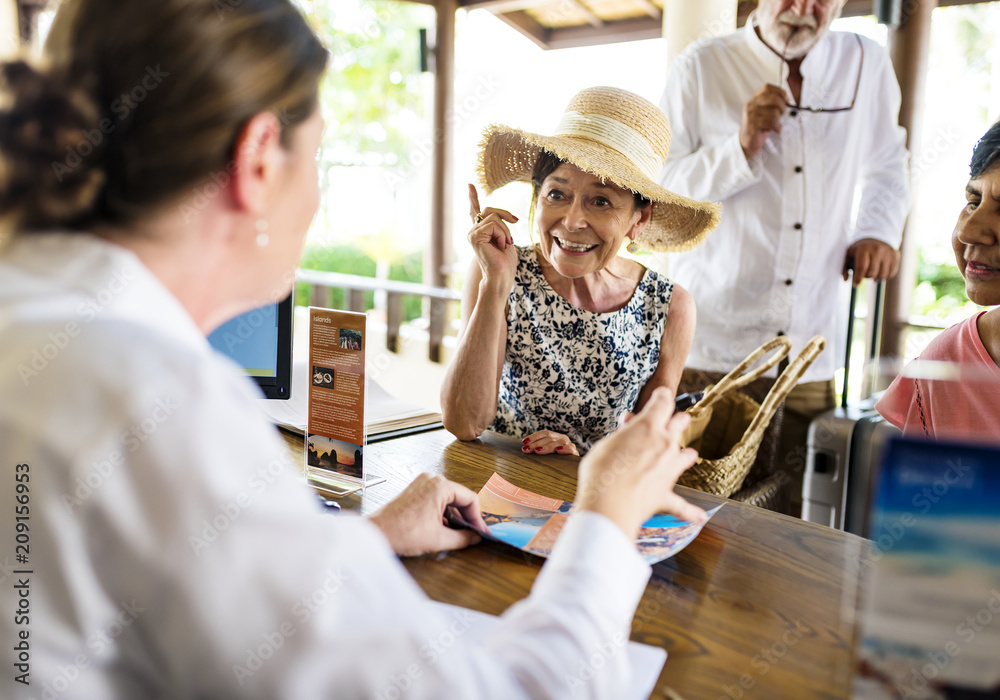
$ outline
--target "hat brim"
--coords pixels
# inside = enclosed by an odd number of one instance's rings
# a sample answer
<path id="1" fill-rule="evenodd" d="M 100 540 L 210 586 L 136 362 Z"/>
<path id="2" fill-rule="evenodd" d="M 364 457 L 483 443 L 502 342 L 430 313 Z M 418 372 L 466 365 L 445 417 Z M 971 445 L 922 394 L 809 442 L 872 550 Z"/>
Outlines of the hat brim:
<path id="1" fill-rule="evenodd" d="M 689 250 L 699 245 L 720 222 L 721 208 L 719 204 L 694 200 L 671 192 L 649 178 L 620 153 L 606 144 L 580 136 L 543 136 L 500 125 L 493 125 L 487 128 L 480 143 L 477 171 L 479 179 L 488 194 L 512 181 L 529 182 L 540 150 L 548 151 L 581 169 L 641 195 L 654 202 L 653 212 L 650 223 L 636 241 L 642 248 L 655 251 L 674 252 Z"/>

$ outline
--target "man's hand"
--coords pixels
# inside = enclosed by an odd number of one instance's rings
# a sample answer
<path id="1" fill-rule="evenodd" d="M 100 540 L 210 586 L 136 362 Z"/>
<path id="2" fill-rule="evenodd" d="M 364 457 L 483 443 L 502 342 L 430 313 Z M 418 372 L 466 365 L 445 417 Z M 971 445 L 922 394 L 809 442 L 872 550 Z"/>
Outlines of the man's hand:
<path id="1" fill-rule="evenodd" d="M 780 118 L 785 112 L 790 101 L 784 90 L 776 85 L 767 84 L 755 93 L 743 107 L 739 137 L 743 152 L 748 160 L 760 152 L 771 131 L 781 132 Z"/>
<path id="2" fill-rule="evenodd" d="M 399 556 L 414 556 L 437 551 L 460 549 L 479 542 L 481 538 L 478 533 L 467 529 L 452 529 L 447 526 L 446 508 L 455 508 L 466 521 L 482 533 L 488 533 L 488 528 L 481 515 L 477 495 L 467 488 L 437 475 L 422 473 L 394 500 L 373 516 L 371 520 L 382 530 L 393 549 Z"/>
<path id="3" fill-rule="evenodd" d="M 850 246 L 846 255 L 843 272 L 843 280 L 848 280 L 848 263 L 853 257 L 854 263 L 853 286 L 858 286 L 862 279 L 871 278 L 877 283 L 892 278 L 897 274 L 900 263 L 900 252 L 878 239 L 866 238 L 857 241 Z"/>

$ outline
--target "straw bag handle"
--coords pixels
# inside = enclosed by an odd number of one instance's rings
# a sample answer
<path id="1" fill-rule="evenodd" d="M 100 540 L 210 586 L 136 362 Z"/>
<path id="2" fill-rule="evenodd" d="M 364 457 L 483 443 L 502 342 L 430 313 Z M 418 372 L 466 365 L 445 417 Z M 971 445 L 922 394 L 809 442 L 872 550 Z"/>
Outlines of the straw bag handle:
<path id="1" fill-rule="evenodd" d="M 820 353 L 824 350 L 826 342 L 822 335 L 816 335 L 807 343 L 805 347 L 789 364 L 770 390 L 745 435 L 743 439 L 759 430 L 762 434 L 780 405 L 795 386 L 800 378 Z"/>
<path id="2" fill-rule="evenodd" d="M 778 336 L 765 343 L 754 351 L 736 367 L 715 384 L 707 389 L 703 398 L 693 407 L 688 412 L 695 416 L 708 409 L 728 391 L 742 387 L 755 380 L 776 365 L 788 355 L 792 346 L 791 340 L 786 336 Z M 758 366 L 748 370 L 766 354 L 774 350 L 778 350 Z"/>

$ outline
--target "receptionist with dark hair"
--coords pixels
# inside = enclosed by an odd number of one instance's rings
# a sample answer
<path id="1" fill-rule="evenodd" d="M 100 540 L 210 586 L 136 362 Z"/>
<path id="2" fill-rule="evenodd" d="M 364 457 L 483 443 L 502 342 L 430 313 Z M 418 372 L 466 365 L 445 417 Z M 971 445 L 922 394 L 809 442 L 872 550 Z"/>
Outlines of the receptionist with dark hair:
<path id="1" fill-rule="evenodd" d="M 421 653 L 422 644 L 447 630 L 453 620 L 430 603 L 396 558 L 472 545 L 480 535 L 442 526 L 444 509 L 452 505 L 483 530 L 476 494 L 439 477 L 422 475 L 392 503 L 370 518 L 325 515 L 297 473 L 300 466 L 256 409 L 253 384 L 210 350 L 205 335 L 227 319 L 287 292 L 319 194 L 315 155 L 324 129 L 316 95 L 329 56 L 290 0 L 65 0 L 55 18 L 44 67 L 17 62 L 0 65 L 0 215 L 6 227 L 0 262 L 0 534 L 7 547 L 24 540 L 18 572 L 0 584 L 0 697 L 117 698 L 370 698 L 398 696 L 407 678 L 407 697 L 521 698 L 568 695 L 566 679 L 597 646 L 627 631 L 650 572 L 633 545 L 641 523 L 659 508 L 695 454 L 677 446 L 686 418 L 672 418 L 672 393 L 660 390 L 625 428 L 595 447 L 581 464 L 577 508 L 528 598 L 510 610 L 485 640 L 457 645 L 432 664 Z M 614 697 L 629 675 L 626 654 L 616 654 L 582 690 L 588 697 Z M 611 458 L 627 440 L 633 457 L 623 473 Z M 134 96 L 135 107 L 123 116 L 111 107 L 120 94 Z M 136 88 L 151 67 L 163 82 Z M 617 466 L 608 489 L 596 486 Z"/>

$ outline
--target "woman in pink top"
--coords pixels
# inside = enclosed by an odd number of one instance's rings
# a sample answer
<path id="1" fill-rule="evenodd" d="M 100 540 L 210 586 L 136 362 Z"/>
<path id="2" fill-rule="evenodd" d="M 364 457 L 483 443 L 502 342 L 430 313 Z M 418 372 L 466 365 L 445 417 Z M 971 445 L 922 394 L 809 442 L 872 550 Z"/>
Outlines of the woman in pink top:
<path id="1" fill-rule="evenodd" d="M 965 281 L 967 296 L 978 305 L 995 307 L 947 329 L 928 346 L 918 359 L 945 361 L 963 364 L 960 380 L 935 381 L 899 375 L 876 406 L 880 414 L 908 435 L 996 441 L 1000 440 L 1000 346 L 1000 269 L 1000 128 L 999 121 L 990 128 L 974 149 L 969 182 L 966 187 L 967 203 L 960 214 L 951 239 L 957 263 Z"/>

